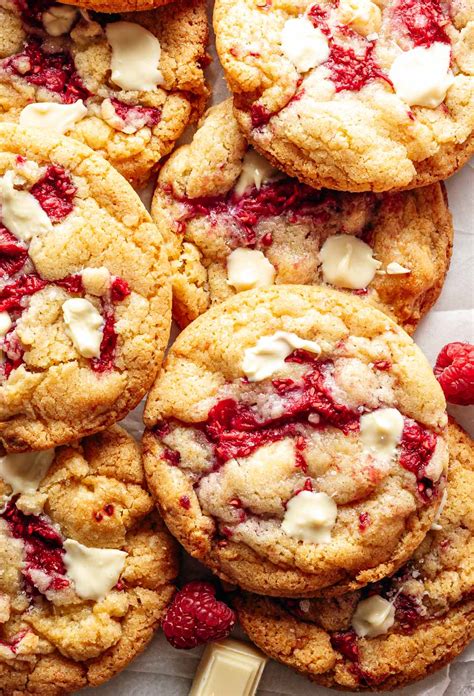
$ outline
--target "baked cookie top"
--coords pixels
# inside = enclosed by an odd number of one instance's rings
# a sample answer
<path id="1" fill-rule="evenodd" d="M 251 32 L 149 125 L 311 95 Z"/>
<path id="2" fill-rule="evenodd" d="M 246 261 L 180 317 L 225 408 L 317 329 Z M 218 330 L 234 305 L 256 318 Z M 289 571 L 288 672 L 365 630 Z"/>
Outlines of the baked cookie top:
<path id="1" fill-rule="evenodd" d="M 317 2 L 250 0 L 217 0 L 214 17 L 218 51 L 229 85 L 235 96 L 236 115 L 245 133 L 255 147 L 288 173 L 313 186 L 353 191 L 382 191 L 418 187 L 448 177 L 465 162 L 474 149 L 474 54 L 473 50 L 474 10 L 472 3 L 459 0 L 323 0 Z"/>
<path id="2" fill-rule="evenodd" d="M 162 157 L 168 153 L 187 125 L 201 113 L 208 94 L 202 67 L 206 60 L 207 26 L 204 0 L 179 0 L 170 7 L 148 12 L 109 15 L 92 13 L 70 6 L 41 0 L 1 0 L 0 16 L 0 119 L 72 136 L 103 155 L 135 186 L 143 185 L 157 167 Z"/>
<path id="3" fill-rule="evenodd" d="M 0 124 L 0 316 L 0 442 L 9 450 L 42 449 L 67 442 L 111 425 L 132 410 L 148 390 L 159 367 L 170 330 L 170 306 L 169 268 L 161 239 L 144 206 L 127 182 L 101 157 L 77 141 L 10 124 Z"/>
<path id="4" fill-rule="evenodd" d="M 177 547 L 153 508 L 153 502 L 145 487 L 139 447 L 123 429 L 115 427 L 77 443 L 54 450 L 0 456 L 0 693 L 4 696 L 45 693 L 54 696 L 101 683 L 122 669 L 149 641 L 173 595 L 173 581 L 177 573 Z"/>
<path id="5" fill-rule="evenodd" d="M 330 284 L 357 294 L 389 314 L 411 333 L 439 295 L 450 260 L 453 229 L 443 187 L 438 183 L 420 190 L 393 194 L 347 193 L 326 190 L 318 191 L 285 176 L 248 146 L 233 116 L 231 99 L 209 110 L 190 144 L 181 146 L 161 168 L 152 206 L 152 215 L 166 243 L 173 274 L 173 312 L 179 323 L 183 326 L 213 305 L 242 290 L 275 284 Z"/>
<path id="6" fill-rule="evenodd" d="M 310 286 L 280 286 L 244 292 L 212 308 L 185 329 L 173 345 L 148 398 L 145 414 L 144 458 L 148 483 L 169 528 L 187 550 L 223 578 L 258 593 L 280 596 L 310 596 L 325 588 L 333 594 L 379 579 L 402 565 L 427 533 L 441 500 L 447 461 L 445 400 L 429 365 L 408 335 L 385 315 L 362 301 L 334 290 Z"/>
<path id="7" fill-rule="evenodd" d="M 273 658 L 282 662 L 321 684 L 352 690 L 377 690 L 394 689 L 426 676 L 454 659 L 474 636 L 474 442 L 454 423 L 449 424 L 450 459 L 447 488 L 443 511 L 410 562 L 389 579 L 335 599 L 320 599 L 296 601 L 275 600 L 249 595 L 237 596 L 234 601 L 240 623 L 251 639 Z"/>
<path id="8" fill-rule="evenodd" d="M 148 10 L 168 4 L 172 0 L 80 0 L 80 3 L 76 0 L 68 0 L 67 4 L 80 6 L 81 8 L 85 8 L 99 12 L 109 13 L 124 12 L 134 12 Z"/>

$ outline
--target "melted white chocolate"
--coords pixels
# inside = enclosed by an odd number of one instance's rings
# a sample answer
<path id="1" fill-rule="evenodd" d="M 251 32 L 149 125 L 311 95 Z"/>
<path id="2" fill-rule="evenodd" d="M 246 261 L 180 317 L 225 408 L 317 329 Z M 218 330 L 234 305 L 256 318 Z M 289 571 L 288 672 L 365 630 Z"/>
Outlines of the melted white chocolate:
<path id="1" fill-rule="evenodd" d="M 274 335 L 261 337 L 255 346 L 245 350 L 244 357 L 242 364 L 242 369 L 244 373 L 251 382 L 260 381 L 269 377 L 283 368 L 286 358 L 296 349 L 302 349 L 318 355 L 321 353 L 321 348 L 316 342 L 305 340 L 293 333 L 282 331 L 277 331 Z"/>
<path id="2" fill-rule="evenodd" d="M 373 279 L 377 270 L 381 266 L 380 262 L 373 258 L 373 250 L 369 245 L 352 235 L 336 235 L 328 238 L 323 245 L 319 253 L 324 281 L 337 287 L 352 289 L 362 289 L 367 287 Z"/>
<path id="3" fill-rule="evenodd" d="M 330 50 L 327 39 L 321 31 L 313 25 L 307 17 L 290 18 L 286 21 L 281 32 L 281 42 L 282 50 L 285 55 L 300 73 L 304 73 L 313 68 L 325 62 L 329 57 Z"/>
<path id="4" fill-rule="evenodd" d="M 12 326 L 12 321 L 10 316 L 7 311 L 2 311 L 0 314 L 0 338 L 6 335 Z"/>
<path id="5" fill-rule="evenodd" d="M 386 268 L 386 273 L 389 275 L 398 275 L 411 274 L 411 269 L 407 268 L 396 262 L 390 262 Z"/>
<path id="6" fill-rule="evenodd" d="M 262 251 L 244 248 L 238 248 L 231 252 L 227 258 L 227 268 L 228 284 L 238 292 L 260 287 L 265 287 L 273 284 L 276 272 L 273 266 L 264 255 Z"/>
<path id="7" fill-rule="evenodd" d="M 428 48 L 419 46 L 400 54 L 393 63 L 389 73 L 390 78 L 394 86 L 397 96 L 410 106 L 416 105 L 432 108 L 436 108 L 445 100 L 447 91 L 454 81 L 454 77 L 450 71 L 451 47 L 445 43 L 435 42 Z"/>
<path id="8" fill-rule="evenodd" d="M 331 535 L 337 516 L 337 506 L 333 499 L 325 493 L 321 492 L 302 491 L 288 502 L 281 528 L 285 533 L 294 538 L 313 543 L 330 543 Z"/>
<path id="9" fill-rule="evenodd" d="M 372 638 L 386 633 L 393 625 L 395 621 L 395 610 L 392 603 L 378 595 L 374 595 L 358 603 L 358 605 L 352 619 L 352 626 L 359 637 L 363 637 Z"/>
<path id="10" fill-rule="evenodd" d="M 130 22 L 119 21 L 106 25 L 106 31 L 107 39 L 112 49 L 111 68 L 112 72 L 111 78 L 114 83 L 125 90 L 151 91 L 163 83 L 163 77 L 159 67 L 161 55 L 161 47 L 159 41 L 154 34 L 138 24 Z"/>
<path id="11" fill-rule="evenodd" d="M 71 130 L 87 113 L 87 109 L 81 99 L 71 104 L 62 104 L 51 102 L 40 102 L 27 105 L 20 114 L 19 122 L 21 126 L 40 128 L 46 131 L 64 134 Z"/>
<path id="12" fill-rule="evenodd" d="M 45 476 L 54 458 L 55 449 L 49 449 L 43 451 L 22 453 L 18 454 L 6 454 L 0 458 L 0 479 L 2 479 L 12 488 L 13 494 L 24 493 L 33 493 L 37 491 L 40 483 Z"/>
<path id="13" fill-rule="evenodd" d="M 276 169 L 264 158 L 254 150 L 250 149 L 245 155 L 243 160 L 241 173 L 234 188 L 235 193 L 240 197 L 248 187 L 255 186 L 259 191 L 262 184 L 270 180 L 281 176 L 281 173 Z"/>
<path id="14" fill-rule="evenodd" d="M 100 347 L 103 335 L 102 329 L 103 325 L 103 320 L 101 315 L 90 301 L 82 298 L 72 298 L 64 302 L 62 306 L 64 321 L 67 327 L 67 331 L 77 351 L 84 357 L 88 358 L 99 357 L 100 353 Z"/>
<path id="15" fill-rule="evenodd" d="M 88 547 L 72 539 L 67 539 L 64 543 L 65 552 L 64 561 L 68 577 L 73 580 L 76 594 L 83 599 L 97 601 L 105 597 L 108 592 L 117 584 L 124 567 L 127 553 L 120 550 Z"/>
<path id="16" fill-rule="evenodd" d="M 13 234 L 20 240 L 27 243 L 35 236 L 52 231 L 53 226 L 47 214 L 43 209 L 35 197 L 27 191 L 14 189 L 14 179 L 15 175 L 13 171 L 7 171 L 1 180 L 0 186 L 1 204 L 1 217 L 2 221 L 9 231 Z"/>
<path id="17" fill-rule="evenodd" d="M 361 416 L 360 421 L 360 437 L 365 451 L 377 458 L 382 458 L 388 460 L 392 459 L 396 453 L 398 445 L 401 439 L 404 426 L 404 419 L 401 413 L 395 408 L 382 408 Z"/>

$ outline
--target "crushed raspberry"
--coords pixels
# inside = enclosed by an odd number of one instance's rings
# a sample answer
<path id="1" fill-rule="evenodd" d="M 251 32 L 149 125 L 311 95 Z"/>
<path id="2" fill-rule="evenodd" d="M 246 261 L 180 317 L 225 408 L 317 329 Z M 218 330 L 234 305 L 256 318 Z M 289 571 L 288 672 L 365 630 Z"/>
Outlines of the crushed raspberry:
<path id="1" fill-rule="evenodd" d="M 22 312 L 24 308 L 22 301 L 24 297 L 33 295 L 46 287 L 48 283 L 35 274 L 31 274 L 21 276 L 16 280 L 0 289 L 0 311 Z"/>
<path id="2" fill-rule="evenodd" d="M 123 120 L 126 125 L 130 125 L 138 129 L 145 126 L 152 128 L 156 126 L 160 122 L 162 114 L 160 108 L 142 106 L 140 105 L 130 105 L 112 97 L 111 101 L 117 115 Z"/>
<path id="3" fill-rule="evenodd" d="M 406 630 L 412 630 L 419 621 L 421 617 L 420 606 L 415 597 L 401 592 L 403 593 L 398 594 L 394 602 L 396 620 L 400 623 L 401 627 Z"/>
<path id="4" fill-rule="evenodd" d="M 54 284 L 64 289 L 68 292 L 72 294 L 80 294 L 84 293 L 84 289 L 83 282 L 81 274 L 75 274 L 53 282 Z"/>
<path id="5" fill-rule="evenodd" d="M 112 504 L 106 504 L 103 509 L 105 514 L 110 517 L 113 516 L 114 512 L 114 505 Z"/>
<path id="6" fill-rule="evenodd" d="M 358 662 L 359 658 L 359 648 L 357 642 L 357 635 L 353 630 L 336 632 L 331 635 L 331 647 L 352 662 Z"/>
<path id="7" fill-rule="evenodd" d="M 7 522 L 10 532 L 14 538 L 23 540 L 25 544 L 25 560 L 22 572 L 28 585 L 37 589 L 42 593 L 52 589 L 57 591 L 69 586 L 69 582 L 65 576 L 66 570 L 63 560 L 64 551 L 62 537 L 51 525 L 48 519 L 44 516 L 26 515 L 17 508 L 14 502 L 10 501 L 5 510 L 0 516 Z M 46 587 L 42 584 L 39 588 L 33 572 L 38 571 L 48 576 L 49 580 Z"/>
<path id="8" fill-rule="evenodd" d="M 30 192 L 38 201 L 43 209 L 48 215 L 52 222 L 60 222 L 73 211 L 73 200 L 77 190 L 70 176 L 63 167 L 56 165 L 49 165 L 43 177 L 32 186 Z"/>
<path id="9" fill-rule="evenodd" d="M 250 113 L 251 119 L 251 124 L 253 129 L 257 129 L 267 124 L 273 115 L 267 108 L 262 105 L 257 103 L 252 105 Z"/>
<path id="10" fill-rule="evenodd" d="M 111 370 L 114 366 L 115 354 L 118 337 L 115 328 L 115 315 L 112 308 L 104 306 L 103 314 L 104 320 L 103 334 L 100 349 L 100 357 L 91 359 L 91 367 L 95 372 L 102 373 Z"/>
<path id="11" fill-rule="evenodd" d="M 0 277 L 6 277 L 11 276 L 18 272 L 24 265 L 28 257 L 27 249 L 20 243 L 16 237 L 12 234 L 0 222 Z"/>
<path id="12" fill-rule="evenodd" d="M 5 61 L 5 68 L 34 85 L 44 87 L 58 94 L 64 103 L 73 103 L 80 99 L 86 100 L 90 95 L 76 70 L 73 59 L 69 52 L 64 51 L 52 52 L 46 52 L 41 44 L 41 40 L 35 36 L 30 36 L 22 52 L 12 56 Z"/>
<path id="13" fill-rule="evenodd" d="M 334 84 L 337 92 L 346 90 L 351 91 L 359 91 L 368 83 L 376 79 L 382 79 L 392 86 L 392 84 L 387 76 L 376 62 L 374 55 L 375 44 L 370 43 L 365 46 L 364 55 L 357 55 L 352 48 L 343 46 L 332 42 L 329 58 L 324 65 L 330 70 L 330 77 Z"/>
<path id="14" fill-rule="evenodd" d="M 153 433 L 158 437 L 163 438 L 170 434 L 171 429 L 169 423 L 166 421 L 158 421 L 153 427 Z"/>
<path id="15" fill-rule="evenodd" d="M 450 22 L 449 18 L 442 8 L 440 0 L 399 0 L 393 10 L 393 18 L 402 28 L 404 32 L 413 42 L 415 46 L 421 46 L 428 47 L 437 42 L 451 44 L 448 34 L 446 32 L 446 27 Z"/>
<path id="16" fill-rule="evenodd" d="M 181 455 L 179 451 L 168 449 L 170 448 L 164 448 L 163 452 L 161 456 L 169 465 L 174 466 L 178 466 L 181 461 Z"/>
<path id="17" fill-rule="evenodd" d="M 216 599 L 216 589 L 211 583 L 195 581 L 187 584 L 175 595 L 174 599 L 165 616 L 162 625 L 163 631 L 169 643 L 174 647 L 180 649 L 190 649 L 202 644 L 226 638 L 235 624 L 235 614 L 226 604 Z"/>
<path id="18" fill-rule="evenodd" d="M 370 525 L 371 523 L 371 519 L 369 513 L 365 512 L 359 514 L 359 524 L 358 526 L 361 533 L 365 532 Z"/>
<path id="19" fill-rule="evenodd" d="M 119 277 L 113 277 L 110 288 L 110 293 L 112 302 L 119 302 L 123 301 L 126 297 L 130 295 L 131 291 L 129 286 L 127 282 L 123 279 Z"/>
<path id="20" fill-rule="evenodd" d="M 184 231 L 186 221 L 198 216 L 207 216 L 213 225 L 221 216 L 229 217 L 242 230 L 234 243 L 238 246 L 255 246 L 258 242 L 255 228 L 261 220 L 286 215 L 291 223 L 307 216 L 316 222 L 326 222 L 329 218 L 329 211 L 336 209 L 339 201 L 337 192 L 326 190 L 318 191 L 293 179 L 285 178 L 280 180 L 264 184 L 259 190 L 255 187 L 249 188 L 239 197 L 232 190 L 228 195 L 204 198 L 183 198 L 177 199 L 186 205 L 186 214 L 180 219 Z M 267 235 L 260 242 L 265 247 L 272 243 L 272 238 Z"/>
<path id="21" fill-rule="evenodd" d="M 94 519 L 98 522 L 100 522 L 102 521 L 104 516 L 102 512 L 100 511 L 96 511 L 98 512 L 94 512 L 93 515 Z"/>
<path id="22" fill-rule="evenodd" d="M 21 14 L 22 20 L 27 24 L 34 27 L 43 28 L 42 14 L 54 3 L 50 0 L 15 0 L 16 5 Z"/>
<path id="23" fill-rule="evenodd" d="M 378 361 L 374 363 L 374 368 L 380 371 L 390 371 L 392 364 L 390 361 L 386 360 L 381 360 L 383 361 Z"/>
<path id="24" fill-rule="evenodd" d="M 25 636 L 28 632 L 26 629 L 17 633 L 12 639 L 8 641 L 6 640 L 0 639 L 0 646 L 3 646 L 7 648 L 11 651 L 13 655 L 15 655 L 21 642 Z"/>
<path id="25" fill-rule="evenodd" d="M 327 11 L 320 6 L 316 4 L 309 9 L 307 14 L 308 18 L 312 23 L 314 27 L 319 29 L 321 32 L 327 36 L 331 36 L 331 31 L 328 24 L 328 19 L 329 19 Z"/>
<path id="26" fill-rule="evenodd" d="M 474 345 L 468 343 L 454 342 L 444 346 L 438 356 L 434 370 L 435 375 L 441 386 L 448 402 L 461 405 L 470 405 L 474 404 Z"/>
<path id="27" fill-rule="evenodd" d="M 191 504 L 189 497 L 185 495 L 184 495 L 179 498 L 179 503 L 181 507 L 189 511 Z"/>
<path id="28" fill-rule="evenodd" d="M 430 461 L 436 448 L 437 436 L 425 429 L 414 420 L 405 419 L 405 422 L 400 445 L 401 452 L 399 461 L 400 465 L 415 475 L 418 483 L 418 489 L 420 496 L 425 502 L 429 502 L 433 497 L 437 490 L 437 485 L 425 476 L 426 468 Z"/>

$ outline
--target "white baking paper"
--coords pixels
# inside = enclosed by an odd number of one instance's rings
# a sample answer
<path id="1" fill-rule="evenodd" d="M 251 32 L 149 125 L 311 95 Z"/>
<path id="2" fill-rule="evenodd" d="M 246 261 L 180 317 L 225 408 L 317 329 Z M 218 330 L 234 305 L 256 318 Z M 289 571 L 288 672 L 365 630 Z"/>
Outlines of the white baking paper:
<path id="1" fill-rule="evenodd" d="M 442 294 L 436 305 L 417 330 L 415 339 L 433 365 L 441 346 L 455 340 L 474 342 L 474 167 L 472 162 L 447 182 L 448 195 L 454 220 L 455 238 L 452 262 Z M 125 671 L 103 686 L 85 691 L 84 696 L 187 696 L 203 649 L 179 651 L 172 648 L 159 632 L 145 652 L 137 658 Z M 474 643 L 450 666 L 414 685 L 391 693 L 399 696 L 474 696 Z M 280 664 L 270 661 L 265 669 L 258 693 L 259 696 L 347 696 L 348 692 L 335 691 L 315 685 Z M 211 50 L 214 60 L 207 73 L 213 89 L 212 103 L 218 103 L 229 95 L 214 49 L 214 41 L 211 35 Z M 449 412 L 474 436 L 474 407 L 451 407 Z M 187 580 L 208 576 L 208 571 L 191 559 L 184 557 L 182 577 Z M 142 405 L 126 418 L 124 424 L 138 440 L 142 430 Z M 143 192 L 143 201 L 149 203 L 150 190 Z M 235 637 L 246 640 L 241 630 L 236 629 Z M 178 332 L 174 328 L 173 337 Z"/>

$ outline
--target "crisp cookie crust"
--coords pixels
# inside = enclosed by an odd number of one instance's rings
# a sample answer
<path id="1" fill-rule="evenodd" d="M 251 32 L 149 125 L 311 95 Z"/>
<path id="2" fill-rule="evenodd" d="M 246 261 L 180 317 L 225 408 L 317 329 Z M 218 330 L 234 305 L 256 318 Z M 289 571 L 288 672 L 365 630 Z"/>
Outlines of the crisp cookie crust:
<path id="1" fill-rule="evenodd" d="M 472 43 L 474 12 L 469 3 L 416 0 L 349 0 L 310 2 L 265 2 L 261 0 L 217 0 L 214 14 L 217 48 L 231 90 L 235 96 L 235 112 L 240 125 L 253 146 L 288 174 L 317 188 L 324 187 L 349 191 L 381 191 L 420 187 L 448 177 L 464 164 L 474 149 L 474 76 Z M 430 50 L 441 51 L 451 69 L 434 81 L 433 93 L 445 82 L 445 92 L 428 107 L 430 93 L 414 102 L 399 89 L 395 92 L 392 68 L 396 61 L 414 49 L 419 49 L 412 56 L 421 56 L 435 70 Z M 404 86 L 406 91 L 426 85 L 425 73 L 419 77 L 415 69 L 405 68 Z M 305 52 L 314 52 L 315 41 L 323 50 L 320 56 L 311 55 L 306 65 L 299 63 Z M 301 27 L 316 34 L 310 41 L 305 39 Z M 302 19 L 302 25 L 286 23 L 298 18 Z M 288 41 L 288 26 L 294 33 Z"/>
<path id="2" fill-rule="evenodd" d="M 0 670 L 0 696 L 39 694 L 55 696 L 102 683 L 126 666 L 148 644 L 174 594 L 173 582 L 177 574 L 178 548 L 154 510 L 152 500 L 145 488 L 139 448 L 130 436 L 121 428 L 115 427 L 72 445 L 58 449 L 50 467 L 35 493 L 14 495 L 0 514 Z M 64 538 L 72 539 L 86 546 L 120 550 L 128 553 L 117 585 L 99 600 L 84 600 L 77 594 L 75 582 L 65 570 Z M 0 495 L 6 503 L 13 489 L 0 479 Z M 24 538 L 18 530 L 23 521 L 30 526 Z"/>
<path id="3" fill-rule="evenodd" d="M 474 490 L 473 441 L 452 421 L 449 426 L 450 459 L 446 503 L 438 522 L 440 529 L 429 533 L 408 564 L 393 577 L 359 592 L 330 600 L 279 601 L 248 594 L 236 596 L 233 602 L 242 626 L 252 640 L 270 656 L 322 685 L 353 690 L 377 690 L 395 689 L 422 678 L 453 660 L 474 637 L 474 603 L 472 596 L 474 585 L 474 526 L 473 503 Z M 373 638 L 357 638 L 351 627 L 351 621 L 357 604 L 363 597 L 375 593 L 384 596 L 394 603 L 395 621 L 387 633 Z"/>
<path id="4" fill-rule="evenodd" d="M 0 373 L 0 440 L 8 450 L 41 449 L 64 443 L 104 428 L 120 419 L 136 406 L 149 388 L 159 367 L 168 338 L 170 325 L 170 292 L 167 260 L 156 227 L 134 191 L 106 161 L 86 147 L 69 138 L 57 138 L 3 123 L 0 127 L 0 174 L 13 188 L 9 196 L 25 196 L 33 211 L 26 227 L 32 238 L 21 240 L 8 227 L 4 204 L 0 245 L 0 309 L 10 325 L 2 330 L 1 345 L 3 356 Z M 93 334 L 101 345 L 93 358 L 78 344 L 66 323 L 65 308 L 67 301 L 82 298 L 101 326 Z"/>
<path id="5" fill-rule="evenodd" d="M 441 499 L 447 461 L 445 400 L 428 364 L 406 333 L 385 315 L 358 299 L 332 290 L 306 286 L 276 286 L 268 289 L 244 292 L 211 309 L 183 331 L 170 350 L 161 373 L 149 395 L 145 413 L 144 458 L 148 484 L 168 527 L 186 549 L 222 578 L 259 593 L 278 596 L 313 596 L 324 588 L 334 595 L 388 575 L 402 565 L 428 532 Z M 324 543 L 315 543 L 289 528 L 289 506 L 304 492 L 337 503 L 337 514 L 331 530 Z M 244 366 L 262 341 L 271 343 L 278 330 L 307 341 L 299 350 L 289 350 L 268 378 L 244 379 Z M 387 408 L 401 425 L 389 458 L 363 449 L 362 418 Z M 267 366 L 262 345 L 261 362 Z"/>
<path id="6" fill-rule="evenodd" d="M 202 0 L 179 0 L 172 5 L 155 11 L 126 13 L 120 16 L 76 11 L 70 6 L 54 4 L 54 8 L 65 8 L 73 13 L 67 27 L 48 29 L 61 34 L 52 36 L 47 32 L 46 13 L 53 3 L 36 0 L 25 0 L 24 4 L 6 0 L 0 11 L 0 70 L 1 120 L 18 121 L 25 106 L 35 102 L 50 102 L 73 105 L 82 100 L 87 110 L 84 116 L 71 125 L 66 134 L 79 140 L 103 155 L 135 186 L 142 186 L 158 167 L 161 159 L 170 152 L 187 125 L 201 114 L 208 95 L 202 67 L 207 61 L 206 51 L 208 33 L 205 4 Z M 129 22 L 145 28 L 158 39 L 161 50 L 159 64 L 162 80 L 152 89 L 123 88 L 112 80 L 111 71 L 112 50 L 106 34 L 107 26 L 117 22 Z"/>
<path id="7" fill-rule="evenodd" d="M 237 292 L 228 282 L 229 255 L 236 249 L 253 249 L 262 252 L 275 269 L 274 283 L 319 284 L 324 283 L 318 255 L 327 238 L 344 233 L 354 236 L 369 244 L 382 267 L 361 297 L 389 314 L 411 333 L 439 296 L 451 257 L 453 229 L 443 186 L 438 184 L 419 190 L 397 194 L 354 194 L 329 191 L 317 192 L 274 171 L 271 179 L 256 186 L 251 183 L 241 192 L 238 183 L 245 168 L 244 160 L 251 153 L 233 115 L 231 99 L 208 110 L 191 143 L 180 147 L 169 159 L 160 171 L 152 205 L 152 215 L 165 241 L 173 273 L 173 314 L 180 325 L 184 326 L 215 304 Z M 384 269 L 394 261 L 406 269 L 409 273 L 387 274 Z"/>
<path id="8" fill-rule="evenodd" d="M 149 10 L 169 4 L 172 0 L 104 0 L 82 0 L 78 2 L 74 0 L 69 0 L 66 4 L 75 5 L 100 12 L 108 13 L 113 12 L 132 12 Z"/>

